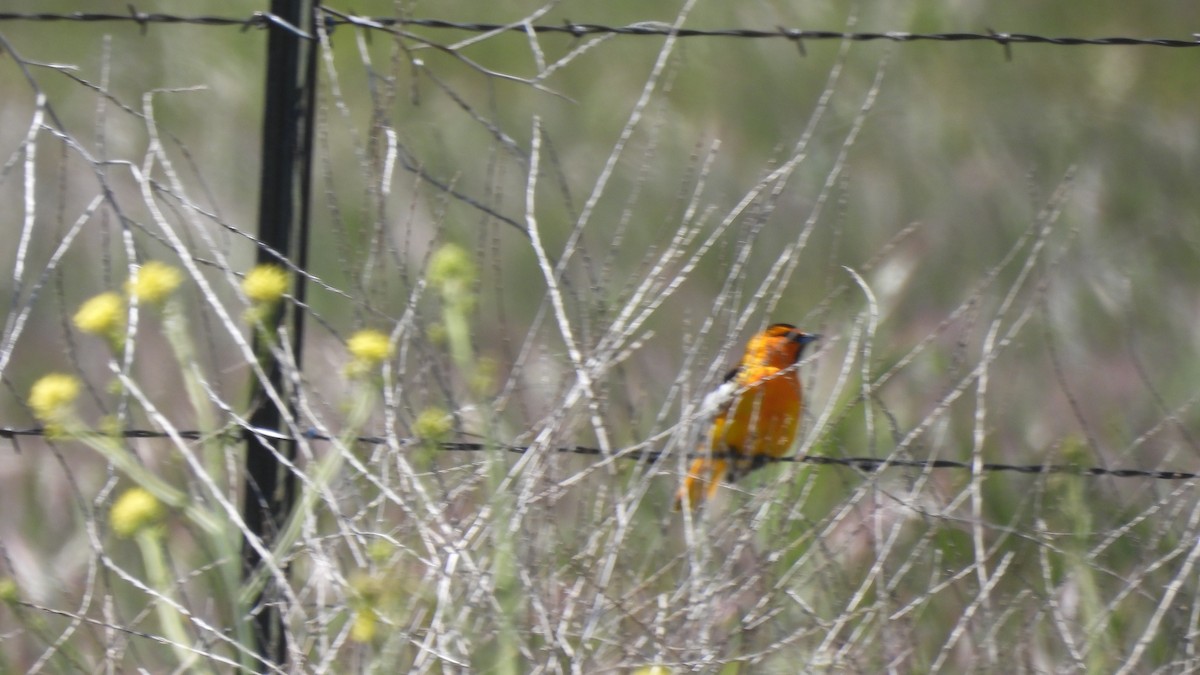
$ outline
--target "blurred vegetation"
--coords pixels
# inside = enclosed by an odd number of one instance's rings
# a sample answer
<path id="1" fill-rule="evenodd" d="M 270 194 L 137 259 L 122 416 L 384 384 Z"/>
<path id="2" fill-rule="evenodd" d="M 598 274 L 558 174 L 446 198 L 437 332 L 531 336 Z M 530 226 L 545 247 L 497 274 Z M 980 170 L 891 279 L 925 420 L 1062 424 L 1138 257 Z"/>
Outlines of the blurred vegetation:
<path id="1" fill-rule="evenodd" d="M 998 45 L 982 42 L 853 43 L 692 37 L 669 43 L 661 37 L 494 34 L 406 26 L 397 34 L 338 26 L 322 46 L 309 296 L 305 360 L 291 385 L 302 404 L 297 425 L 338 439 L 303 446 L 303 499 L 274 560 L 291 565 L 288 625 L 297 670 L 592 672 L 1000 671 L 1169 672 L 1196 670 L 1200 506 L 1192 481 L 851 469 L 784 464 L 752 473 L 699 514 L 672 514 L 669 499 L 703 426 L 688 417 L 758 326 L 784 320 L 827 336 L 802 372 L 809 398 L 803 453 L 1200 471 L 1196 434 L 1200 292 L 1200 127 L 1196 121 L 1200 50 L 1125 46 Z M 234 415 L 245 415 L 249 360 L 239 346 L 252 331 L 238 279 L 252 263 L 266 32 L 186 25 L 2 21 L 0 35 L 29 66 L 36 91 L 12 54 L 0 54 L 0 231 L 0 314 L 0 428 L 34 426 L 29 390 L 47 372 L 71 372 L 85 384 L 65 435 L 6 446 L 0 480 L 0 671 L 200 668 L 262 667 L 244 652 L 247 608 L 236 585 L 239 533 L 220 505 L 239 501 Z M 1199 4 L 934 2 L 696 2 L 685 26 L 1189 38 L 1200 21 Z M 478 22 L 673 23 L 685 2 L 360 2 L 344 12 Z M 82 303 L 127 279 L 129 240 L 141 259 L 165 259 L 188 273 L 168 313 L 141 313 L 124 381 L 122 341 L 84 335 L 70 323 Z M 184 494 L 158 526 L 130 541 L 113 533 L 109 514 L 122 493 L 163 483 Z M 164 428 L 204 430 L 200 444 L 117 440 L 113 429 Z M 666 451 L 656 463 L 553 453 L 574 446 Z M 156 2 L 138 10 L 191 15 L 251 12 L 224 2 Z M 50 257 L 100 190 L 101 175 L 112 192 L 55 265 Z M 529 453 L 429 451 L 449 437 L 489 445 L 528 444 Z M 348 357 L 344 343 L 367 328 L 385 364 Z M 78 2 L 10 0 L 5 11 L 77 12 Z M 57 117 L 34 131 L 40 89 Z M 169 243 L 168 224 L 183 239 L 186 256 Z M 783 182 L 766 177 L 796 161 Z"/>

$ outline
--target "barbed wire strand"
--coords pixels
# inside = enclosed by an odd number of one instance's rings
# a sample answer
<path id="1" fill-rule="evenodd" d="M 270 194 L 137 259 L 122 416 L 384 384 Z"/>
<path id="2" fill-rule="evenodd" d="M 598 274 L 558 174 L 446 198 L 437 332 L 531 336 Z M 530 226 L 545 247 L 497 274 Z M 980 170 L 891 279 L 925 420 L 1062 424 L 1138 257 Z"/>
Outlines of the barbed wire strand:
<path id="1" fill-rule="evenodd" d="M 900 31 L 856 32 L 825 30 L 807 30 L 780 26 L 773 29 L 722 28 L 712 29 L 674 28 L 666 23 L 644 22 L 620 26 L 565 22 L 561 24 L 510 24 L 463 22 L 424 18 L 368 17 L 329 11 L 324 23 L 330 28 L 344 25 L 377 30 L 398 27 L 416 27 L 474 32 L 559 33 L 577 37 L 607 34 L 633 36 L 716 37 L 751 39 L 787 39 L 801 44 L 811 40 L 916 42 L 922 41 L 959 42 L 983 41 L 998 44 L 1008 49 L 1012 44 L 1043 44 L 1063 46 L 1148 46 L 1172 48 L 1200 47 L 1200 33 L 1193 33 L 1190 39 L 1132 37 L 1128 36 L 1093 37 L 1049 36 L 1026 33 L 1010 33 L 991 30 L 980 32 L 917 33 Z M 218 27 L 265 28 L 271 25 L 281 26 L 306 39 L 313 37 L 269 12 L 255 12 L 247 17 L 204 15 L 189 16 L 142 12 L 130 5 L 126 14 L 82 12 L 60 13 L 36 12 L 0 12 L 0 21 L 59 22 L 125 22 L 138 24 L 144 31 L 151 24 L 175 24 Z"/>
<path id="2" fill-rule="evenodd" d="M 868 472 L 877 472 L 894 468 L 913 468 L 922 470 L 949 469 L 972 472 L 972 463 L 942 459 L 913 459 L 862 457 L 839 457 L 809 454 L 800 456 L 769 457 L 763 456 L 751 458 L 756 465 L 779 463 L 797 463 L 852 468 Z M 981 473 L 1009 472 L 1027 474 L 1060 474 L 1093 477 L 1149 478 L 1159 480 L 1188 480 L 1200 478 L 1200 472 L 1137 469 L 1133 468 L 1119 469 L 1071 464 L 1025 464 L 983 463 Z M 458 441 L 440 441 L 431 443 L 437 449 L 443 451 L 477 451 L 498 450 L 521 455 L 529 451 L 529 446 Z M 656 461 L 671 453 L 656 450 L 631 449 L 612 452 L 614 459 Z M 334 441 L 333 437 L 312 431 L 296 438 L 267 429 L 248 429 L 254 433 L 285 441 Z M 48 434 L 45 428 L 5 428 L 0 428 L 0 439 L 16 440 L 20 437 L 43 437 Z M 600 448 L 585 446 L 564 446 L 551 449 L 555 453 L 597 456 L 606 454 Z M 167 433 L 150 430 L 136 429 L 119 432 L 124 439 L 159 439 L 170 437 Z M 696 452 L 686 454 L 686 458 L 736 459 L 745 457 L 731 453 L 713 453 Z M 384 445 L 390 441 L 385 436 L 363 436 L 355 437 L 355 442 L 371 445 Z M 173 435 L 190 440 L 196 440 L 213 435 L 194 430 L 181 430 Z M 400 441 L 403 446 L 428 446 L 430 442 L 413 438 Z"/>

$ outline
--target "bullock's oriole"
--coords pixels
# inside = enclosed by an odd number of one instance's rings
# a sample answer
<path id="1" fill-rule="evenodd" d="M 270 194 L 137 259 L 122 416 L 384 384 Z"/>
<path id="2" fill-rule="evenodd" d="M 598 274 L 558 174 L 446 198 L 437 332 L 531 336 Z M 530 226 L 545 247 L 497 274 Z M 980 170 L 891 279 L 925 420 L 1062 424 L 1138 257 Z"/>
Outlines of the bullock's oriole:
<path id="1" fill-rule="evenodd" d="M 802 387 L 795 367 L 805 346 L 821 337 L 803 332 L 788 324 L 778 323 L 769 326 L 750 340 L 738 365 L 727 374 L 722 384 L 706 397 L 701 409 L 713 411 L 707 450 L 713 455 L 728 455 L 729 459 L 702 457 L 694 460 L 675 500 L 675 509 L 694 508 L 707 498 L 712 498 L 723 477 L 732 482 L 740 476 L 762 466 L 767 458 L 780 457 L 789 451 L 796 437 L 803 406 Z"/>

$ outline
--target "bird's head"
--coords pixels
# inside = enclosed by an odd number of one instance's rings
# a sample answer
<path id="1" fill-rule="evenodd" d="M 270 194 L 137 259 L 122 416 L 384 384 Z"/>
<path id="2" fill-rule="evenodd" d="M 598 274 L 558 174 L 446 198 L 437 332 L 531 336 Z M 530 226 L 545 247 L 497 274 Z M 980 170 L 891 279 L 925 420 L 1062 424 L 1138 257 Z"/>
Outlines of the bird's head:
<path id="1" fill-rule="evenodd" d="M 821 335 L 804 332 L 793 325 L 784 323 L 777 323 L 768 326 L 763 335 L 770 343 L 773 350 L 782 351 L 785 357 L 790 363 L 794 363 L 800 359 L 805 346 L 820 339 Z"/>

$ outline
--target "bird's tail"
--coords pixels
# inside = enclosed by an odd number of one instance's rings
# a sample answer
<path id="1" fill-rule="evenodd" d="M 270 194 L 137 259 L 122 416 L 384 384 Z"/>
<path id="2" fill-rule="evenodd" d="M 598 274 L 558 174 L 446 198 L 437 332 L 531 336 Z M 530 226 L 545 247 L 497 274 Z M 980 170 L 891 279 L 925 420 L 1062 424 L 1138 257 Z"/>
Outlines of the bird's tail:
<path id="1" fill-rule="evenodd" d="M 674 510 L 679 511 L 684 508 L 695 509 L 704 501 L 713 497 L 720 483 L 728 468 L 728 462 L 723 459 L 712 459 L 700 458 L 694 460 L 691 465 L 682 485 L 676 495 L 674 503 Z"/>

